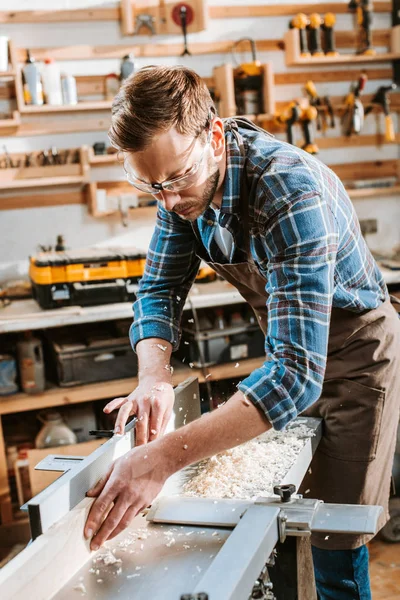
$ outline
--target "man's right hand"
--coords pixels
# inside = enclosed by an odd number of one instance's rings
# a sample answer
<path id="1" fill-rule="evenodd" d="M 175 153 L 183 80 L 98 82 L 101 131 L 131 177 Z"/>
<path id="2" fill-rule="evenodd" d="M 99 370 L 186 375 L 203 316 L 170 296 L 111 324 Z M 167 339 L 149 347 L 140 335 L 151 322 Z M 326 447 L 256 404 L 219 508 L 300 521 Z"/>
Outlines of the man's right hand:
<path id="1" fill-rule="evenodd" d="M 115 398 L 105 406 L 104 412 L 108 414 L 117 409 L 119 409 L 114 429 L 114 433 L 123 433 L 127 421 L 129 416 L 136 415 L 138 419 L 136 427 L 136 445 L 141 445 L 151 441 L 161 436 L 164 432 L 170 418 L 172 412 L 174 401 L 174 395 L 173 386 L 169 383 L 151 378 L 143 379 L 137 388 L 130 394 L 126 397 Z"/>

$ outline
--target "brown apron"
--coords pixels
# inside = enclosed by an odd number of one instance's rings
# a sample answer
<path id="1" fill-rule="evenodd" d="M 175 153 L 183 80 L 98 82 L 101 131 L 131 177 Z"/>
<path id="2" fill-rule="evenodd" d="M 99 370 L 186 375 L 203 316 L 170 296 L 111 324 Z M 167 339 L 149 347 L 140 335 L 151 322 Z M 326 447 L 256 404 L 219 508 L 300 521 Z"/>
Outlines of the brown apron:
<path id="1" fill-rule="evenodd" d="M 379 521 L 379 529 L 388 521 L 388 502 L 390 491 L 391 474 L 399 416 L 400 396 L 400 326 L 399 317 L 388 298 L 378 308 L 358 313 L 336 308 L 332 308 L 326 370 L 322 393 L 318 400 L 301 415 L 323 418 L 323 435 L 308 472 L 299 490 L 306 497 L 337 503 L 381 505 L 385 510 Z M 247 187 L 242 176 L 241 193 L 241 216 L 243 221 L 248 261 L 232 264 L 223 264 L 212 262 L 201 240 L 197 225 L 192 226 L 199 243 L 197 254 L 208 263 L 225 279 L 232 284 L 252 307 L 259 320 L 260 327 L 266 332 L 267 322 L 265 279 L 252 259 L 249 243 L 248 200 Z M 369 541 L 374 536 L 320 533 L 311 535 L 312 544 L 322 549 L 354 549 Z M 241 136 L 232 128 L 239 142 Z"/>

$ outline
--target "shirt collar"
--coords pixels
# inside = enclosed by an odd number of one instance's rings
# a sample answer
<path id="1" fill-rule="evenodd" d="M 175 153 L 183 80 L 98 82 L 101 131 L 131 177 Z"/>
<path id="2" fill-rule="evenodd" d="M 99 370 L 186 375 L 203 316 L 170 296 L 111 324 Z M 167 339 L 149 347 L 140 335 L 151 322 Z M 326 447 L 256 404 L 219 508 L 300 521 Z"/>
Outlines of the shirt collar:
<path id="1" fill-rule="evenodd" d="M 226 158 L 226 167 L 221 208 L 221 213 L 236 214 L 240 214 L 240 200 L 241 178 L 243 174 L 243 170 L 245 165 L 245 159 L 242 155 L 236 137 L 231 130 L 225 130 Z"/>

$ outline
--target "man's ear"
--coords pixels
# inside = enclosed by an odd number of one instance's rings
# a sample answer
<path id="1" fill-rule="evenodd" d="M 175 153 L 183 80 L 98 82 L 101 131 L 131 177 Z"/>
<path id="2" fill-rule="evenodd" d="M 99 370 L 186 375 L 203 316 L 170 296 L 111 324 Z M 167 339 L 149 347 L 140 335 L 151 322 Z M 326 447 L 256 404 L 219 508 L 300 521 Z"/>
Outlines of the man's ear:
<path id="1" fill-rule="evenodd" d="M 225 149 L 225 139 L 223 122 L 219 117 L 215 117 L 213 122 L 212 129 L 212 134 L 211 145 L 213 149 L 214 157 L 217 162 L 221 161 L 224 155 Z"/>

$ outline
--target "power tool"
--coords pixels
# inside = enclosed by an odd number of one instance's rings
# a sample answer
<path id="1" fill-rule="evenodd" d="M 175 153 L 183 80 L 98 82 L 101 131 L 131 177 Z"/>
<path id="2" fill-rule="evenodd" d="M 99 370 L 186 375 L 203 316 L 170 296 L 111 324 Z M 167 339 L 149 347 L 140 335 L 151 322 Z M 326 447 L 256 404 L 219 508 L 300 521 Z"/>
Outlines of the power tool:
<path id="1" fill-rule="evenodd" d="M 299 13 L 290 21 L 290 28 L 299 30 L 300 41 L 300 45 L 301 57 L 309 57 L 310 53 L 308 47 L 307 30 L 308 20 L 307 16 L 303 13 Z"/>
<path id="2" fill-rule="evenodd" d="M 241 38 L 232 45 L 232 54 L 237 65 L 235 50 L 240 43 L 247 42 L 250 44 L 252 56 L 252 62 L 239 64 L 234 70 L 235 99 L 237 107 L 237 113 L 244 115 L 259 114 L 263 112 L 262 84 L 263 82 L 263 67 L 256 57 L 256 46 L 253 38 Z"/>
<path id="3" fill-rule="evenodd" d="M 287 143 L 293 144 L 293 125 L 300 120 L 301 110 L 300 106 L 298 102 L 291 102 L 285 110 L 278 114 L 276 114 L 274 118 L 276 123 L 279 125 L 284 125 L 286 128 Z"/>
<path id="4" fill-rule="evenodd" d="M 343 135 L 350 136 L 353 134 L 359 134 L 362 128 L 364 120 L 364 109 L 360 97 L 361 93 L 365 87 L 367 81 L 367 77 L 366 73 L 362 73 L 356 85 L 352 84 L 351 89 L 345 100 L 345 109 L 342 118 L 342 127 Z"/>
<path id="5" fill-rule="evenodd" d="M 313 106 L 309 106 L 306 108 L 304 108 L 301 114 L 300 120 L 303 132 L 304 140 L 304 144 L 302 145 L 302 149 L 311 154 L 316 154 L 319 152 L 319 148 L 313 139 L 312 130 L 312 122 L 316 120 L 318 115 L 317 107 Z"/>
<path id="6" fill-rule="evenodd" d="M 377 91 L 373 97 L 371 101 L 371 105 L 368 106 L 365 111 L 365 117 L 373 110 L 373 105 L 377 103 L 381 107 L 385 117 L 385 142 L 396 142 L 396 137 L 394 127 L 393 120 L 390 113 L 390 104 L 389 93 L 397 88 L 396 82 L 391 84 L 391 85 L 379 87 Z"/>
<path id="7" fill-rule="evenodd" d="M 320 97 L 312 80 L 306 81 L 305 90 L 309 98 L 310 105 L 317 108 L 317 130 L 325 132 L 328 127 L 327 118 L 327 113 L 330 118 L 329 125 L 330 129 L 335 127 L 334 110 L 331 102 L 329 96 Z"/>
<path id="8" fill-rule="evenodd" d="M 321 16 L 317 13 L 312 13 L 309 17 L 309 21 L 307 27 L 309 33 L 310 47 L 311 53 L 313 57 L 320 57 L 325 55 L 322 50 L 321 39 L 321 29 L 323 22 Z"/>
<path id="9" fill-rule="evenodd" d="M 357 22 L 359 29 L 359 41 L 357 53 L 369 56 L 373 56 L 376 55 L 376 51 L 372 46 L 372 23 L 373 5 L 372 0 L 350 0 L 348 7 L 351 10 L 356 10 Z"/>
<path id="10" fill-rule="evenodd" d="M 326 13 L 324 17 L 323 22 L 322 28 L 324 33 L 324 48 L 326 56 L 338 56 L 335 45 L 335 38 L 334 27 L 336 23 L 336 16 L 332 13 Z"/>

